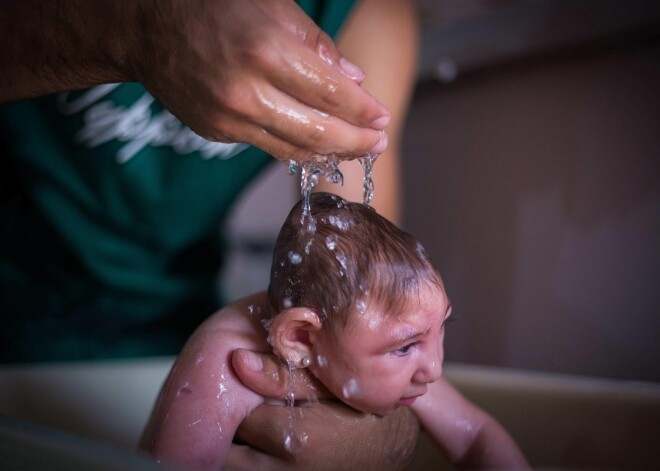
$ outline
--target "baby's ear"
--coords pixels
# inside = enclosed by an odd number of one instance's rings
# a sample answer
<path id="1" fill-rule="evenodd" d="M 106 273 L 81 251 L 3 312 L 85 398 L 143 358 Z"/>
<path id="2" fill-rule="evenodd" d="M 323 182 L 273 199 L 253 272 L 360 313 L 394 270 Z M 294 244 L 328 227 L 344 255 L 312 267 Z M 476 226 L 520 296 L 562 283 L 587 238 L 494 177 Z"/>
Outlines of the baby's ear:
<path id="1" fill-rule="evenodd" d="M 304 367 L 303 360 L 305 357 L 309 358 L 312 353 L 312 346 L 310 340 L 310 332 L 319 330 L 323 327 L 319 318 L 313 310 L 302 307 L 296 307 L 283 310 L 274 318 L 269 330 L 269 341 L 273 348 L 275 354 L 289 365 L 295 367 Z"/>

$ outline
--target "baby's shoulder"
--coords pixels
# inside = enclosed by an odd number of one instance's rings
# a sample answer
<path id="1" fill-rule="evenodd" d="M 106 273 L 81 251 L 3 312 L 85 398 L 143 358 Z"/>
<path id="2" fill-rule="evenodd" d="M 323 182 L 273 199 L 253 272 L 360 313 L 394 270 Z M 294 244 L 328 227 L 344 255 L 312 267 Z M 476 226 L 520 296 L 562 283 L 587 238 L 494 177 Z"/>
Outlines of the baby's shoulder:
<path id="1" fill-rule="evenodd" d="M 221 309 L 208 318 L 195 332 L 189 341 L 198 346 L 203 345 L 207 348 L 211 346 L 227 351 L 232 351 L 237 348 L 249 348 L 255 350 L 263 350 L 267 345 L 267 332 L 263 325 L 267 307 L 264 303 L 266 299 L 264 292 L 256 294 L 235 302 Z"/>

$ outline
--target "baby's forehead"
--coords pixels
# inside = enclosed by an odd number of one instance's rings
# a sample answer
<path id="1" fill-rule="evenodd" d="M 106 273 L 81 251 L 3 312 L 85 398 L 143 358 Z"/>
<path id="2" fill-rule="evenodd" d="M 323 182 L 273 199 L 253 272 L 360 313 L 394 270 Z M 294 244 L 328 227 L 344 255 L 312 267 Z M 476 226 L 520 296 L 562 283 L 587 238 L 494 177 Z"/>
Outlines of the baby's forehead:
<path id="1" fill-rule="evenodd" d="M 348 317 L 348 322 L 352 319 L 360 319 L 367 320 L 371 326 L 384 326 L 390 323 L 385 321 L 401 321 L 413 314 L 424 314 L 430 318 L 436 317 L 443 319 L 449 301 L 442 285 L 426 284 L 417 290 L 397 299 L 381 299 L 377 296 L 363 296 L 356 300 Z"/>

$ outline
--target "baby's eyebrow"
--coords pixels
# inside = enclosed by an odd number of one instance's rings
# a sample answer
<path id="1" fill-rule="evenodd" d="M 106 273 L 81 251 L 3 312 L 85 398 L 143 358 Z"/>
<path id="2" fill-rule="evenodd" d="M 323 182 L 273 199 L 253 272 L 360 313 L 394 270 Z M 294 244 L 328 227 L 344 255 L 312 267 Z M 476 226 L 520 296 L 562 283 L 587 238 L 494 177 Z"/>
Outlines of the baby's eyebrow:
<path id="1" fill-rule="evenodd" d="M 430 326 L 424 331 L 420 331 L 413 329 L 407 329 L 403 331 L 396 334 L 391 339 L 388 343 L 386 348 L 393 348 L 423 335 L 429 331 L 431 327 Z"/>

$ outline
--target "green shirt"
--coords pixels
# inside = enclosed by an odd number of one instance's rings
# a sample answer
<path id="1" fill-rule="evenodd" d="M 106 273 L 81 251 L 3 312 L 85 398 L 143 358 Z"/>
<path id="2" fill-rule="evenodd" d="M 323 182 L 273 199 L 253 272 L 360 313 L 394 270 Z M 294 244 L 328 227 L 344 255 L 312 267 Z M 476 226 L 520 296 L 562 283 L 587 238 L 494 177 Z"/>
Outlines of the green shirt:
<path id="1" fill-rule="evenodd" d="M 6 362 L 67 360 L 169 354 L 177 353 L 193 329 L 219 306 L 214 282 L 224 257 L 224 240 L 218 230 L 238 195 L 273 159 L 257 148 L 241 144 L 210 143 L 200 138 L 163 108 L 139 83 L 109 84 L 0 106 L 0 151 L 5 168 L 0 181 L 3 226 L 0 235 L 0 314 L 3 324 L 0 336 L 0 360 Z M 334 36 L 351 8 L 352 1 L 300 1 L 300 5 L 329 35 Z"/>

